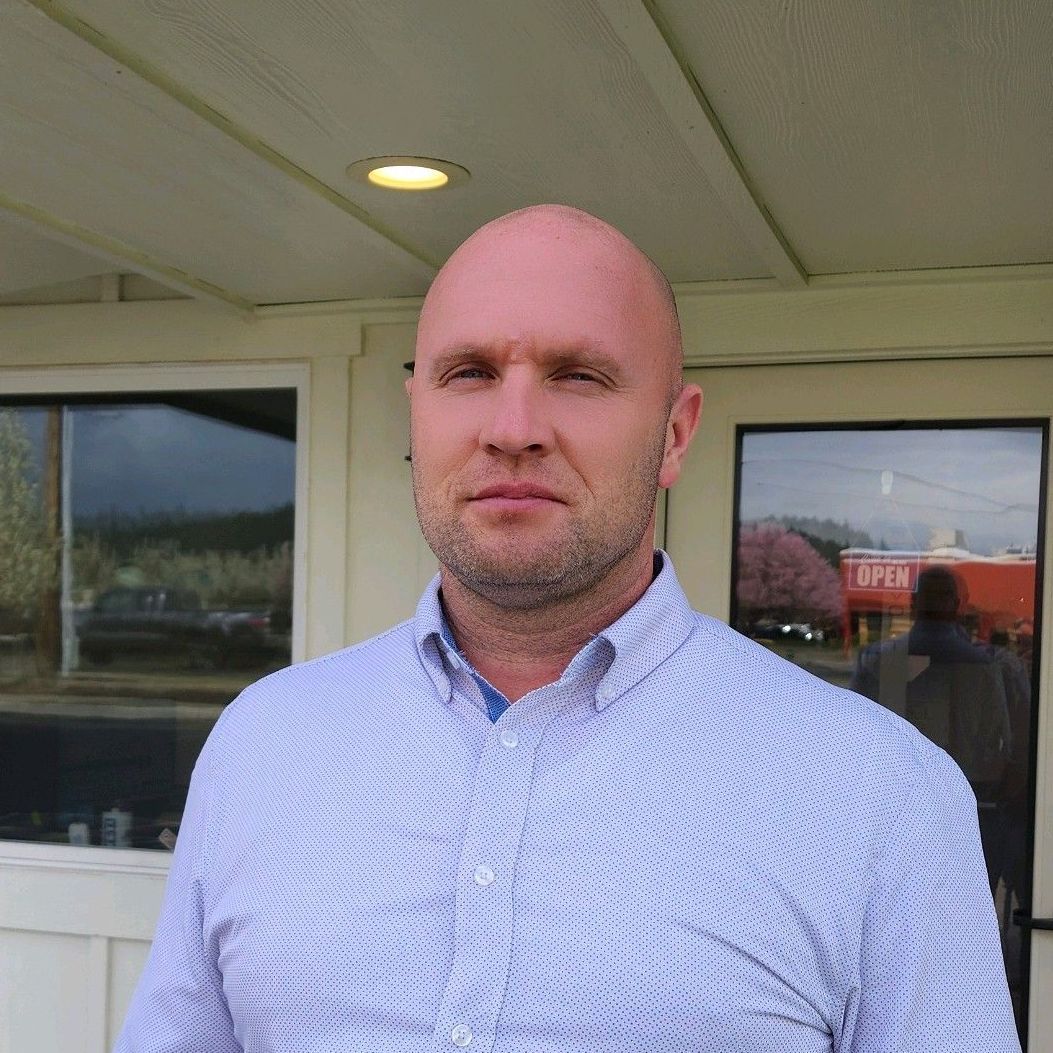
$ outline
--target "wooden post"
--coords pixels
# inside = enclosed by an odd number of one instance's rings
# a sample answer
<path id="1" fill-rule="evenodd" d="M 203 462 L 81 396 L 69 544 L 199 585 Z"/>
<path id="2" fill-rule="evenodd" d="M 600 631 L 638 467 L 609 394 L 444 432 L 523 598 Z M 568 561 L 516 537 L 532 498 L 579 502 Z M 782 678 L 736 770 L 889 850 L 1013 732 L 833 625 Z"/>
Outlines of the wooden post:
<path id="1" fill-rule="evenodd" d="M 45 534 L 50 572 L 41 596 L 37 633 L 37 658 L 38 674 L 43 677 L 53 676 L 61 665 L 61 599 L 60 584 L 62 501 L 61 473 L 62 465 L 62 408 L 57 405 L 48 406 L 42 482 Z"/>

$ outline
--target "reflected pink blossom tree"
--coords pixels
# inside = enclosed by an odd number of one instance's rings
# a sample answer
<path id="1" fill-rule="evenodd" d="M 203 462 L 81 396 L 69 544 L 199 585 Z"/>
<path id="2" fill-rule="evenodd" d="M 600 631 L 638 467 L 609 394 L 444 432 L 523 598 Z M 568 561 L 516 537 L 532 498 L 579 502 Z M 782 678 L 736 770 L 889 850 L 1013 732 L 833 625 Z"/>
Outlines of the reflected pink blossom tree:
<path id="1" fill-rule="evenodd" d="M 844 607 L 839 574 L 802 536 L 776 523 L 761 523 L 743 527 L 740 532 L 738 554 L 738 599 L 740 620 L 747 624 L 762 619 L 776 619 L 785 622 L 808 622 L 832 626 L 840 619 Z"/>

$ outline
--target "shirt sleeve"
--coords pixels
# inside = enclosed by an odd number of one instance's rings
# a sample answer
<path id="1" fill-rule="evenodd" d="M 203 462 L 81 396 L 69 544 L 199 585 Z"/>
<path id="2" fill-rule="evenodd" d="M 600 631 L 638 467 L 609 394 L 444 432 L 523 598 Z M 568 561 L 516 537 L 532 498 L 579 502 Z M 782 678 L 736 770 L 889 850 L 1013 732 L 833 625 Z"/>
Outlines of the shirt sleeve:
<path id="1" fill-rule="evenodd" d="M 847 1013 L 839 1053 L 1020 1053 L 994 910 L 981 848 L 975 797 L 959 768 L 943 750 L 933 749 L 927 767 L 895 824 L 884 851 L 875 863 L 874 881 L 864 917 L 859 989 Z"/>
<path id="2" fill-rule="evenodd" d="M 221 975 L 203 940 L 204 905 L 203 886 L 210 804 L 214 792 L 213 775 L 210 769 L 210 738 L 199 756 L 192 777 L 153 944 L 113 1052 L 119 1053 L 241 1053 L 223 992 Z"/>

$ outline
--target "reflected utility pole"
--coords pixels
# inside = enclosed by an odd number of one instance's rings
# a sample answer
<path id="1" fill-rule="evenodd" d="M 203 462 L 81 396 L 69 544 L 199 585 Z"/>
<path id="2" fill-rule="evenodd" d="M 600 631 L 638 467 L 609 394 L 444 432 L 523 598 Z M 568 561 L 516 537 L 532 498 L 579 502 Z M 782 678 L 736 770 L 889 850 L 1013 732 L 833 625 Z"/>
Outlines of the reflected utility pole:
<path id="1" fill-rule="evenodd" d="M 38 663 L 44 676 L 57 670 L 66 675 L 78 667 L 78 649 L 72 595 L 72 554 L 73 532 L 71 492 L 72 488 L 73 416 L 71 407 L 52 405 L 47 408 L 43 482 L 45 533 L 48 556 L 52 568 L 42 597 L 38 641 Z"/>
<path id="2" fill-rule="evenodd" d="M 62 502 L 62 447 L 63 415 L 61 406 L 52 405 L 47 408 L 47 420 L 43 466 L 43 505 L 45 545 L 49 571 L 41 599 L 37 639 L 38 675 L 49 676 L 62 666 L 61 617 L 60 606 Z"/>
<path id="3" fill-rule="evenodd" d="M 72 506 L 73 438 L 74 413 L 71 406 L 62 406 L 61 516 L 61 673 L 67 675 L 78 667 L 79 657 L 73 600 L 73 577 L 72 550 L 74 536 Z"/>

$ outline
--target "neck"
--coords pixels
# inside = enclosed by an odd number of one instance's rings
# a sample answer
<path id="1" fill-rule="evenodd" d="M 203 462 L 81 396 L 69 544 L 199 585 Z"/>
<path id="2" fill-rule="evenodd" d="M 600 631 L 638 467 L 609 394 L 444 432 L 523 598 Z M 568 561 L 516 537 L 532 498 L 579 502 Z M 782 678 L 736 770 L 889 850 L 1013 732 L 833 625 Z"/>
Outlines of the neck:
<path id="1" fill-rule="evenodd" d="M 513 703 L 531 691 L 558 680 L 580 648 L 615 621 L 638 601 L 652 581 L 652 549 L 634 552 L 613 568 L 602 581 L 583 593 L 529 610 L 506 608 L 464 587 L 445 567 L 441 573 L 442 600 L 447 619 L 459 647 L 473 667 Z"/>

